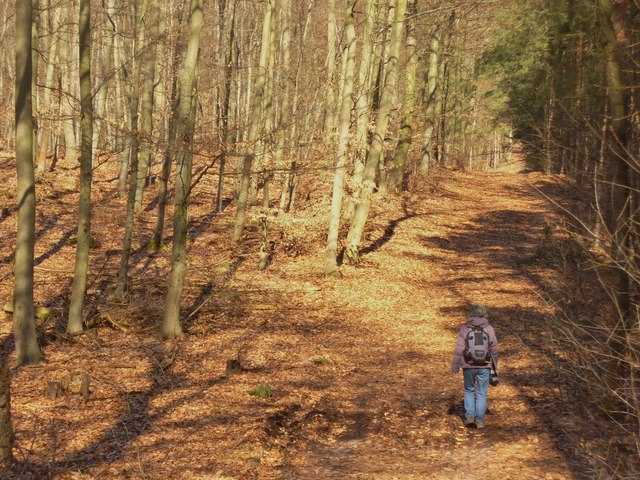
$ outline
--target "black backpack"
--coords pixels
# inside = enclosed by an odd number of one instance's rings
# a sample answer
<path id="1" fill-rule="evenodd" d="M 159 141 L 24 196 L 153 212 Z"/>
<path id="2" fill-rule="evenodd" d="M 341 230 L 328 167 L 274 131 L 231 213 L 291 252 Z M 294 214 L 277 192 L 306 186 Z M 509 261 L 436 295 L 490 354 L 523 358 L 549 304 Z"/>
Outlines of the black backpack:
<path id="1" fill-rule="evenodd" d="M 471 365 L 478 366 L 488 366 L 490 359 L 490 346 L 489 337 L 482 327 L 477 326 L 471 328 L 467 334 L 465 340 L 465 344 L 464 357 L 466 362 Z"/>

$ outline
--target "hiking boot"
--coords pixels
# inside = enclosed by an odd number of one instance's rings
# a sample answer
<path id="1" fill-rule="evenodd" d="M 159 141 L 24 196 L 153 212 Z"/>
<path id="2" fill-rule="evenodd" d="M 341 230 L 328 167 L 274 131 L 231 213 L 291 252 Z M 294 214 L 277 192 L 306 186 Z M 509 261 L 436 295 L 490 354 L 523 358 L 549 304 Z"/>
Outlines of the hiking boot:
<path id="1" fill-rule="evenodd" d="M 470 427 L 474 426 L 475 422 L 475 419 L 472 417 L 466 417 L 464 424 L 466 427 Z"/>
<path id="2" fill-rule="evenodd" d="M 477 430 L 478 429 L 480 429 L 484 428 L 484 421 L 478 420 L 475 422 Z"/>

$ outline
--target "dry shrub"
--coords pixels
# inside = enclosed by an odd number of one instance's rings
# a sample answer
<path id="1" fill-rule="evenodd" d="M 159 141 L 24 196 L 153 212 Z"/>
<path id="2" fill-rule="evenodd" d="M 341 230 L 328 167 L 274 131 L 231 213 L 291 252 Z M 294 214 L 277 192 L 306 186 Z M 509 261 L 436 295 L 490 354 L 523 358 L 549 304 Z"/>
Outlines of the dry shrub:
<path id="1" fill-rule="evenodd" d="M 554 360 L 554 365 L 563 377 L 563 382 L 571 386 L 577 403 L 582 409 L 580 413 L 600 435 L 587 450 L 594 461 L 594 478 L 637 478 L 640 473 L 640 383 L 640 308 L 636 297 L 630 296 L 631 308 L 622 310 L 620 291 L 614 287 L 622 272 L 630 281 L 631 291 L 638 291 L 640 275 L 637 259 L 629 258 L 623 263 L 606 254 L 614 248 L 602 249 L 601 245 L 615 245 L 612 238 L 593 238 L 593 230 L 582 225 L 563 228 L 558 236 L 550 226 L 545 231 L 545 235 L 537 251 L 535 261 L 545 267 L 552 267 L 560 276 L 560 281 L 543 280 L 550 303 L 557 313 L 550 318 L 551 340 L 548 351 L 561 352 Z M 601 237 L 604 229 L 596 229 Z"/>

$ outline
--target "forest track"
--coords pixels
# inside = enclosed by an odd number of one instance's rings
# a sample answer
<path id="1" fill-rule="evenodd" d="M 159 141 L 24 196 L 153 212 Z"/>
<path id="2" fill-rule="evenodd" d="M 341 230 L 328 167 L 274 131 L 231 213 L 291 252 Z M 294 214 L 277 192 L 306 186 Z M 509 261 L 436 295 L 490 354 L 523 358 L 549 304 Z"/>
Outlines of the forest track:
<path id="1" fill-rule="evenodd" d="M 160 319 L 170 251 L 151 254 L 132 266 L 132 288 L 126 306 L 108 303 L 110 275 L 117 267 L 121 225 L 103 221 L 122 203 L 114 198 L 115 182 L 100 183 L 94 217 L 97 242 L 93 252 L 91 306 L 100 313 L 145 334 L 123 333 L 104 321 L 93 335 L 70 339 L 49 330 L 44 349 L 49 364 L 13 371 L 12 402 L 19 464 L 5 478 L 330 479 L 477 479 L 479 461 L 482 478 L 521 479 L 589 479 L 568 419 L 571 404 L 562 401 L 544 362 L 535 360 L 535 344 L 526 341 L 532 325 L 542 325 L 549 310 L 522 264 L 533 257 L 555 212 L 537 191 L 553 194 L 561 180 L 539 174 L 442 172 L 430 191 L 376 201 L 365 235 L 363 263 L 356 267 L 344 265 L 342 280 L 321 275 L 323 243 L 316 243 L 294 259 L 278 252 L 267 272 L 256 271 L 251 244 L 240 250 L 230 242 L 231 208 L 219 218 L 211 217 L 206 191 L 194 201 L 189 273 L 184 302 L 186 340 L 162 343 L 147 329 Z M 491 389 L 487 427 L 481 431 L 462 427 L 462 376 L 450 374 L 451 355 L 457 333 L 471 301 L 486 304 L 501 341 L 501 385 Z M 36 285 L 37 302 L 54 307 L 53 325 L 60 331 L 74 249 L 65 232 L 73 231 L 73 215 L 50 217 L 57 210 L 74 211 L 75 197 L 71 194 L 41 202 Z M 70 390 L 60 399 L 42 397 L 48 381 L 64 382 L 81 371 L 92 375 L 91 398 L 87 401 Z M 11 252 L 13 215 L 4 222 L 3 250 Z M 260 383 L 271 386 L 272 398 L 260 398 L 251 394 Z M 145 226 L 136 242 L 143 246 L 149 234 Z M 9 339 L 10 323 L 1 323 L 1 333 Z M 0 286 L 3 297 L 10 295 L 10 284 Z M 238 362 L 233 370 L 227 370 L 230 359 Z M 12 171 L 2 171 L 9 184 Z M 0 273 L 8 270 L 9 257 Z M 106 171 L 104 178 L 118 178 Z"/>
<path id="2" fill-rule="evenodd" d="M 379 233 L 386 221 L 393 226 L 392 235 L 381 247 L 367 255 L 364 267 L 344 267 L 345 278 L 335 286 L 335 296 L 325 298 L 327 303 L 346 304 L 362 312 L 358 319 L 344 320 L 368 327 L 348 359 L 354 364 L 351 385 L 357 386 L 348 399 L 342 398 L 343 416 L 360 416 L 360 436 L 347 434 L 328 445 L 310 440 L 297 445 L 289 456 L 290 469 L 287 478 L 474 479 L 479 476 L 473 463 L 480 461 L 482 477 L 510 479 L 559 479 L 586 478 L 581 458 L 575 455 L 580 449 L 562 427 L 569 405 L 560 401 L 557 387 L 544 362 L 536 360 L 535 345 L 528 345 L 520 333 L 542 323 L 549 310 L 528 274 L 520 267 L 532 259 L 544 237 L 544 227 L 554 222 L 555 213 L 539 193 L 557 188 L 557 179 L 539 174 L 492 173 L 470 174 L 458 172 L 450 174 L 440 185 L 435 195 L 404 197 L 403 217 L 389 218 L 389 211 L 379 211 L 375 221 Z M 490 389 L 490 409 L 485 430 L 465 429 L 462 424 L 462 376 L 450 374 L 451 355 L 458 329 L 464 321 L 468 304 L 476 302 L 486 304 L 501 341 L 500 386 Z"/>

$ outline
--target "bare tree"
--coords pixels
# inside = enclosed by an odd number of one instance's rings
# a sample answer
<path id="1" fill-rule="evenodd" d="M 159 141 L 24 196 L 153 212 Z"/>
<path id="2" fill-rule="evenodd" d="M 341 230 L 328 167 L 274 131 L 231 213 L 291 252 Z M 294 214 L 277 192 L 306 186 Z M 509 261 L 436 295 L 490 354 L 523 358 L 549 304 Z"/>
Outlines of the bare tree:
<path id="1" fill-rule="evenodd" d="M 91 236 L 91 198 L 92 164 L 93 120 L 93 102 L 91 78 L 91 0 L 80 0 L 79 42 L 79 71 L 81 102 L 81 145 L 80 168 L 80 197 L 75 266 L 67 329 L 68 333 L 80 333 L 83 328 L 83 309 L 86 286 Z"/>
<path id="2" fill-rule="evenodd" d="M 358 263 L 360 259 L 359 246 L 362 234 L 368 217 L 379 161 L 381 157 L 391 109 L 393 96 L 397 87 L 397 73 L 407 0 L 396 0 L 395 14 L 391 31 L 389 55 L 384 86 L 380 101 L 380 107 L 375 130 L 365 166 L 361 196 L 355 210 L 351 226 L 348 234 L 345 255 L 348 260 L 353 263 Z"/>
<path id="3" fill-rule="evenodd" d="M 202 27 L 204 22 L 203 11 L 204 0 L 191 0 L 189 36 L 186 54 L 179 81 L 180 85 L 179 104 L 175 107 L 178 113 L 176 129 L 176 140 L 178 144 L 176 154 L 177 166 L 175 196 L 175 209 L 173 227 L 173 241 L 171 270 L 163 318 L 159 330 L 159 335 L 166 340 L 183 336 L 180 320 L 180 304 L 186 270 L 186 250 L 188 219 L 188 208 L 191 191 L 193 138 L 195 129 L 196 108 L 197 100 L 197 86 L 196 77 Z"/>
<path id="4" fill-rule="evenodd" d="M 33 275 L 34 256 L 36 196 L 33 163 L 32 73 L 32 38 L 31 34 L 32 16 L 32 5 L 30 1 L 16 0 L 16 30 L 15 53 L 16 77 L 15 131 L 18 216 L 14 273 L 13 312 L 13 327 L 15 342 L 17 365 L 30 365 L 38 363 L 44 359 L 37 341 L 34 317 Z"/>
<path id="5" fill-rule="evenodd" d="M 346 53 L 346 64 L 343 72 L 341 108 L 339 118 L 338 147 L 333 188 L 332 202 L 325 258 L 325 275 L 333 275 L 338 272 L 337 257 L 337 246 L 343 197 L 346 162 L 351 112 L 353 105 L 353 97 L 355 69 L 356 45 L 356 37 L 353 11 L 356 0 L 347 0 L 347 11 L 345 19 Z"/>

